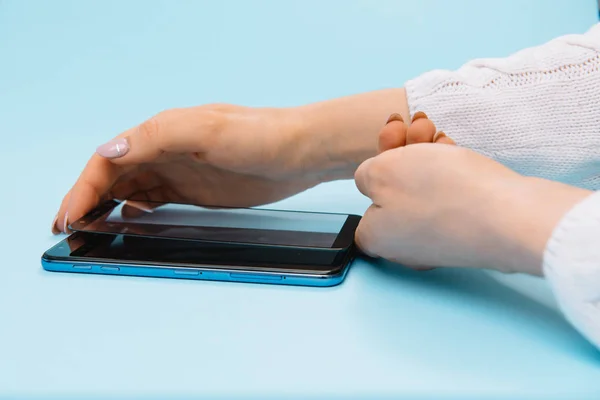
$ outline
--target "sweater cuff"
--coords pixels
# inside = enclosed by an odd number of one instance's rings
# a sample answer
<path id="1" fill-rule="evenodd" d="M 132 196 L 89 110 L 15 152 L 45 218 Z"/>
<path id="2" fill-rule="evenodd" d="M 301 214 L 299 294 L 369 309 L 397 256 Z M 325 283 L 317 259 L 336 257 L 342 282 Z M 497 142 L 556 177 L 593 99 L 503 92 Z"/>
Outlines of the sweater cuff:
<path id="1" fill-rule="evenodd" d="M 595 192 L 576 205 L 564 216 L 555 229 L 546 247 L 543 267 L 544 273 L 557 299 L 559 305 L 568 320 L 590 341 L 600 348 L 600 192 Z"/>

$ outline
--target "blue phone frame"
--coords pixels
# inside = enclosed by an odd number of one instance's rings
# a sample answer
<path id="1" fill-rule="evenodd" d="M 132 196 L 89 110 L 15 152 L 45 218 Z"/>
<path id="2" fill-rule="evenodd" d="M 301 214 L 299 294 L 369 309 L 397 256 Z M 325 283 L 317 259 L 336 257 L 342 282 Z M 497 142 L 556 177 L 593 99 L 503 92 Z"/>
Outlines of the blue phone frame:
<path id="1" fill-rule="evenodd" d="M 100 263 L 96 261 L 89 263 L 79 261 L 55 260 L 42 257 L 42 265 L 45 271 L 60 272 L 128 276 L 199 280 L 270 284 L 319 287 L 329 287 L 338 285 L 343 282 L 353 259 L 348 260 L 340 273 L 336 275 L 313 275 L 273 273 L 227 269 L 217 269 L 206 266 L 199 266 L 195 268 L 170 266 L 162 266 L 114 263 Z"/>

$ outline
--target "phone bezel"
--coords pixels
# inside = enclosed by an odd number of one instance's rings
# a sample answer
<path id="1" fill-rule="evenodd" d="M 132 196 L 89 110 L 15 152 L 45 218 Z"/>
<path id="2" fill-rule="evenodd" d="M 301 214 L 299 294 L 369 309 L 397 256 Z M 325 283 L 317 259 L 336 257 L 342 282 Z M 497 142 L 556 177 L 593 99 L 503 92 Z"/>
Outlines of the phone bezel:
<path id="1" fill-rule="evenodd" d="M 311 212 L 305 211 L 266 209 L 261 208 L 260 210 L 285 213 L 288 212 L 312 214 L 335 215 L 342 215 L 347 217 L 345 222 L 338 234 L 331 247 L 327 248 L 323 247 L 315 247 L 288 245 L 252 243 L 230 242 L 219 240 L 210 240 L 175 237 L 169 239 L 197 241 L 207 243 L 212 243 L 262 248 L 276 248 L 301 249 L 307 251 L 326 253 L 335 253 L 344 252 L 350 249 L 354 243 L 354 236 L 356 228 L 360 221 L 361 217 L 357 215 L 340 213 Z M 80 232 L 104 234 L 121 234 L 113 232 L 96 232 L 86 231 L 85 227 L 112 210 L 121 203 L 115 200 L 109 200 L 101 204 L 81 218 L 73 222 L 69 225 L 69 229 L 76 232 Z M 147 237 L 151 236 L 133 233 L 126 233 L 127 236 Z M 255 210 L 252 208 L 246 208 L 222 207 L 217 208 Z M 202 207 L 215 207 L 217 206 L 202 205 Z M 184 204 L 186 203 L 170 202 L 173 204 Z"/>

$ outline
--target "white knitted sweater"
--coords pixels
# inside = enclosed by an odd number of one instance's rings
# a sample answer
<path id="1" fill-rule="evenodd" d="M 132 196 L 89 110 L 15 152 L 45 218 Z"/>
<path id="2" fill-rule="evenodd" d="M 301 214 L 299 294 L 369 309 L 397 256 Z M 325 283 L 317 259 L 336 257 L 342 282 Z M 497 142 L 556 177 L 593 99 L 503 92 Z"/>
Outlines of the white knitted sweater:
<path id="1" fill-rule="evenodd" d="M 408 82 L 406 87 L 411 114 L 419 110 L 427 113 L 434 123 L 460 145 L 473 149 L 498 161 L 522 174 L 550 179 L 593 190 L 600 190 L 600 24 L 583 34 L 564 36 L 537 47 L 526 49 L 504 59 L 483 59 L 470 62 L 456 71 L 432 71 Z M 544 272 L 566 317 L 583 335 L 600 348 L 600 192 L 596 192 L 567 213 L 555 229 L 544 256 Z"/>

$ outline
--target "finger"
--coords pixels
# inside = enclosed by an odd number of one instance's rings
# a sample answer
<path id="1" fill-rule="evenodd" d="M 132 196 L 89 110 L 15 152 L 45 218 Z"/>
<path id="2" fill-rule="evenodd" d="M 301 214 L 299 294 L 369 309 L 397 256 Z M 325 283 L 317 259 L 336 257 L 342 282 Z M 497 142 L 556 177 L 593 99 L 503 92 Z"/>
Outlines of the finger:
<path id="1" fill-rule="evenodd" d="M 147 202 L 140 201 L 134 200 L 126 200 L 121 210 L 121 214 L 123 218 L 128 219 L 135 219 L 147 214 L 152 214 L 154 208 L 152 204 Z"/>
<path id="2" fill-rule="evenodd" d="M 57 235 L 61 232 L 60 231 L 57 226 L 58 217 L 58 213 L 54 218 L 51 225 L 51 231 L 53 235 Z"/>
<path id="3" fill-rule="evenodd" d="M 372 158 L 364 161 L 357 169 L 354 176 L 355 180 L 355 184 L 358 190 L 365 196 L 371 198 L 371 194 L 369 177 L 371 173 L 370 174 L 370 169 L 373 162 Z"/>
<path id="4" fill-rule="evenodd" d="M 149 171 L 137 172 L 121 177 L 111 190 L 111 194 L 117 199 L 124 200 L 133 199 L 134 194 L 140 192 L 146 192 L 161 186 L 162 185 L 162 181 L 156 173 Z"/>
<path id="5" fill-rule="evenodd" d="M 456 146 L 456 144 L 453 139 L 449 138 L 448 136 L 437 141 L 436 143 L 443 144 L 451 145 Z"/>
<path id="6" fill-rule="evenodd" d="M 140 191 L 137 185 L 137 181 L 134 179 L 130 179 L 118 183 L 112 188 L 110 193 L 113 198 L 122 201 L 129 199 L 136 193 Z"/>
<path id="7" fill-rule="evenodd" d="M 406 141 L 406 145 L 414 144 L 419 143 L 431 143 L 436 130 L 434 123 L 429 119 L 426 114 L 421 112 L 417 112 L 414 116 L 411 124 L 408 128 Z"/>
<path id="8" fill-rule="evenodd" d="M 71 193 L 65 213 L 59 216 L 59 223 L 61 223 L 64 231 L 68 233 L 68 225 L 73 221 L 80 218 L 99 204 L 102 200 L 106 199 L 114 183 L 128 170 L 111 163 L 107 160 L 95 154 L 89 161 L 79 178 L 71 190 Z"/>
<path id="9" fill-rule="evenodd" d="M 210 147 L 211 138 L 221 131 L 225 123 L 225 113 L 214 111 L 199 111 L 200 107 L 171 110 L 158 114 L 140 125 L 125 132 L 109 142 L 97 147 L 97 153 L 104 158 L 109 159 L 116 164 L 139 164 L 153 161 L 166 152 L 181 153 L 203 152 Z"/>
<path id="10" fill-rule="evenodd" d="M 456 144 L 453 139 L 447 136 L 444 132 L 440 131 L 438 132 L 437 132 L 433 138 L 433 142 L 436 143 L 453 145 L 457 145 Z"/>
<path id="11" fill-rule="evenodd" d="M 145 214 L 153 213 L 154 210 L 172 201 L 169 192 L 163 187 L 160 187 L 140 193 L 135 193 L 132 197 L 137 200 L 126 200 L 122 209 L 122 216 L 126 218 L 137 218 Z"/>
<path id="12" fill-rule="evenodd" d="M 52 228 L 52 233 L 56 235 L 64 231 L 64 215 L 66 212 L 71 194 L 70 190 L 64 197 L 59 208 L 59 210 L 55 217 L 53 221 Z"/>
<path id="13" fill-rule="evenodd" d="M 164 187 L 158 187 L 147 191 L 146 195 L 150 202 L 154 203 L 153 208 L 173 201 L 170 192 Z"/>
<path id="14" fill-rule="evenodd" d="M 378 149 L 380 153 L 392 149 L 399 147 L 404 146 L 406 142 L 407 127 L 402 118 L 399 114 L 393 114 L 389 117 L 388 121 L 384 127 L 380 132 L 378 140 Z"/>
<path id="15" fill-rule="evenodd" d="M 135 168 L 129 167 L 123 167 L 117 168 L 113 165 L 97 155 L 93 155 L 87 164 L 74 186 L 64 197 L 58 212 L 55 218 L 55 222 L 53 226 L 53 232 L 61 232 L 70 233 L 67 228 L 71 219 L 66 215 L 70 204 L 70 200 L 74 189 L 82 185 L 86 185 L 86 181 L 98 188 L 97 195 L 103 200 L 114 198 L 121 199 L 117 196 L 113 196 L 107 188 L 110 182 L 116 182 L 117 184 L 129 175 L 133 176 Z M 85 210 L 84 215 L 99 203 L 92 200 L 96 195 L 92 195 L 91 201 L 89 195 L 84 194 L 82 200 L 84 203 L 81 207 Z"/>
<path id="16" fill-rule="evenodd" d="M 377 221 L 380 207 L 376 205 L 371 205 L 364 214 L 355 232 L 355 243 L 360 250 L 368 256 L 375 258 L 379 257 L 376 250 L 377 240 L 375 234 L 378 229 L 378 225 Z"/>

